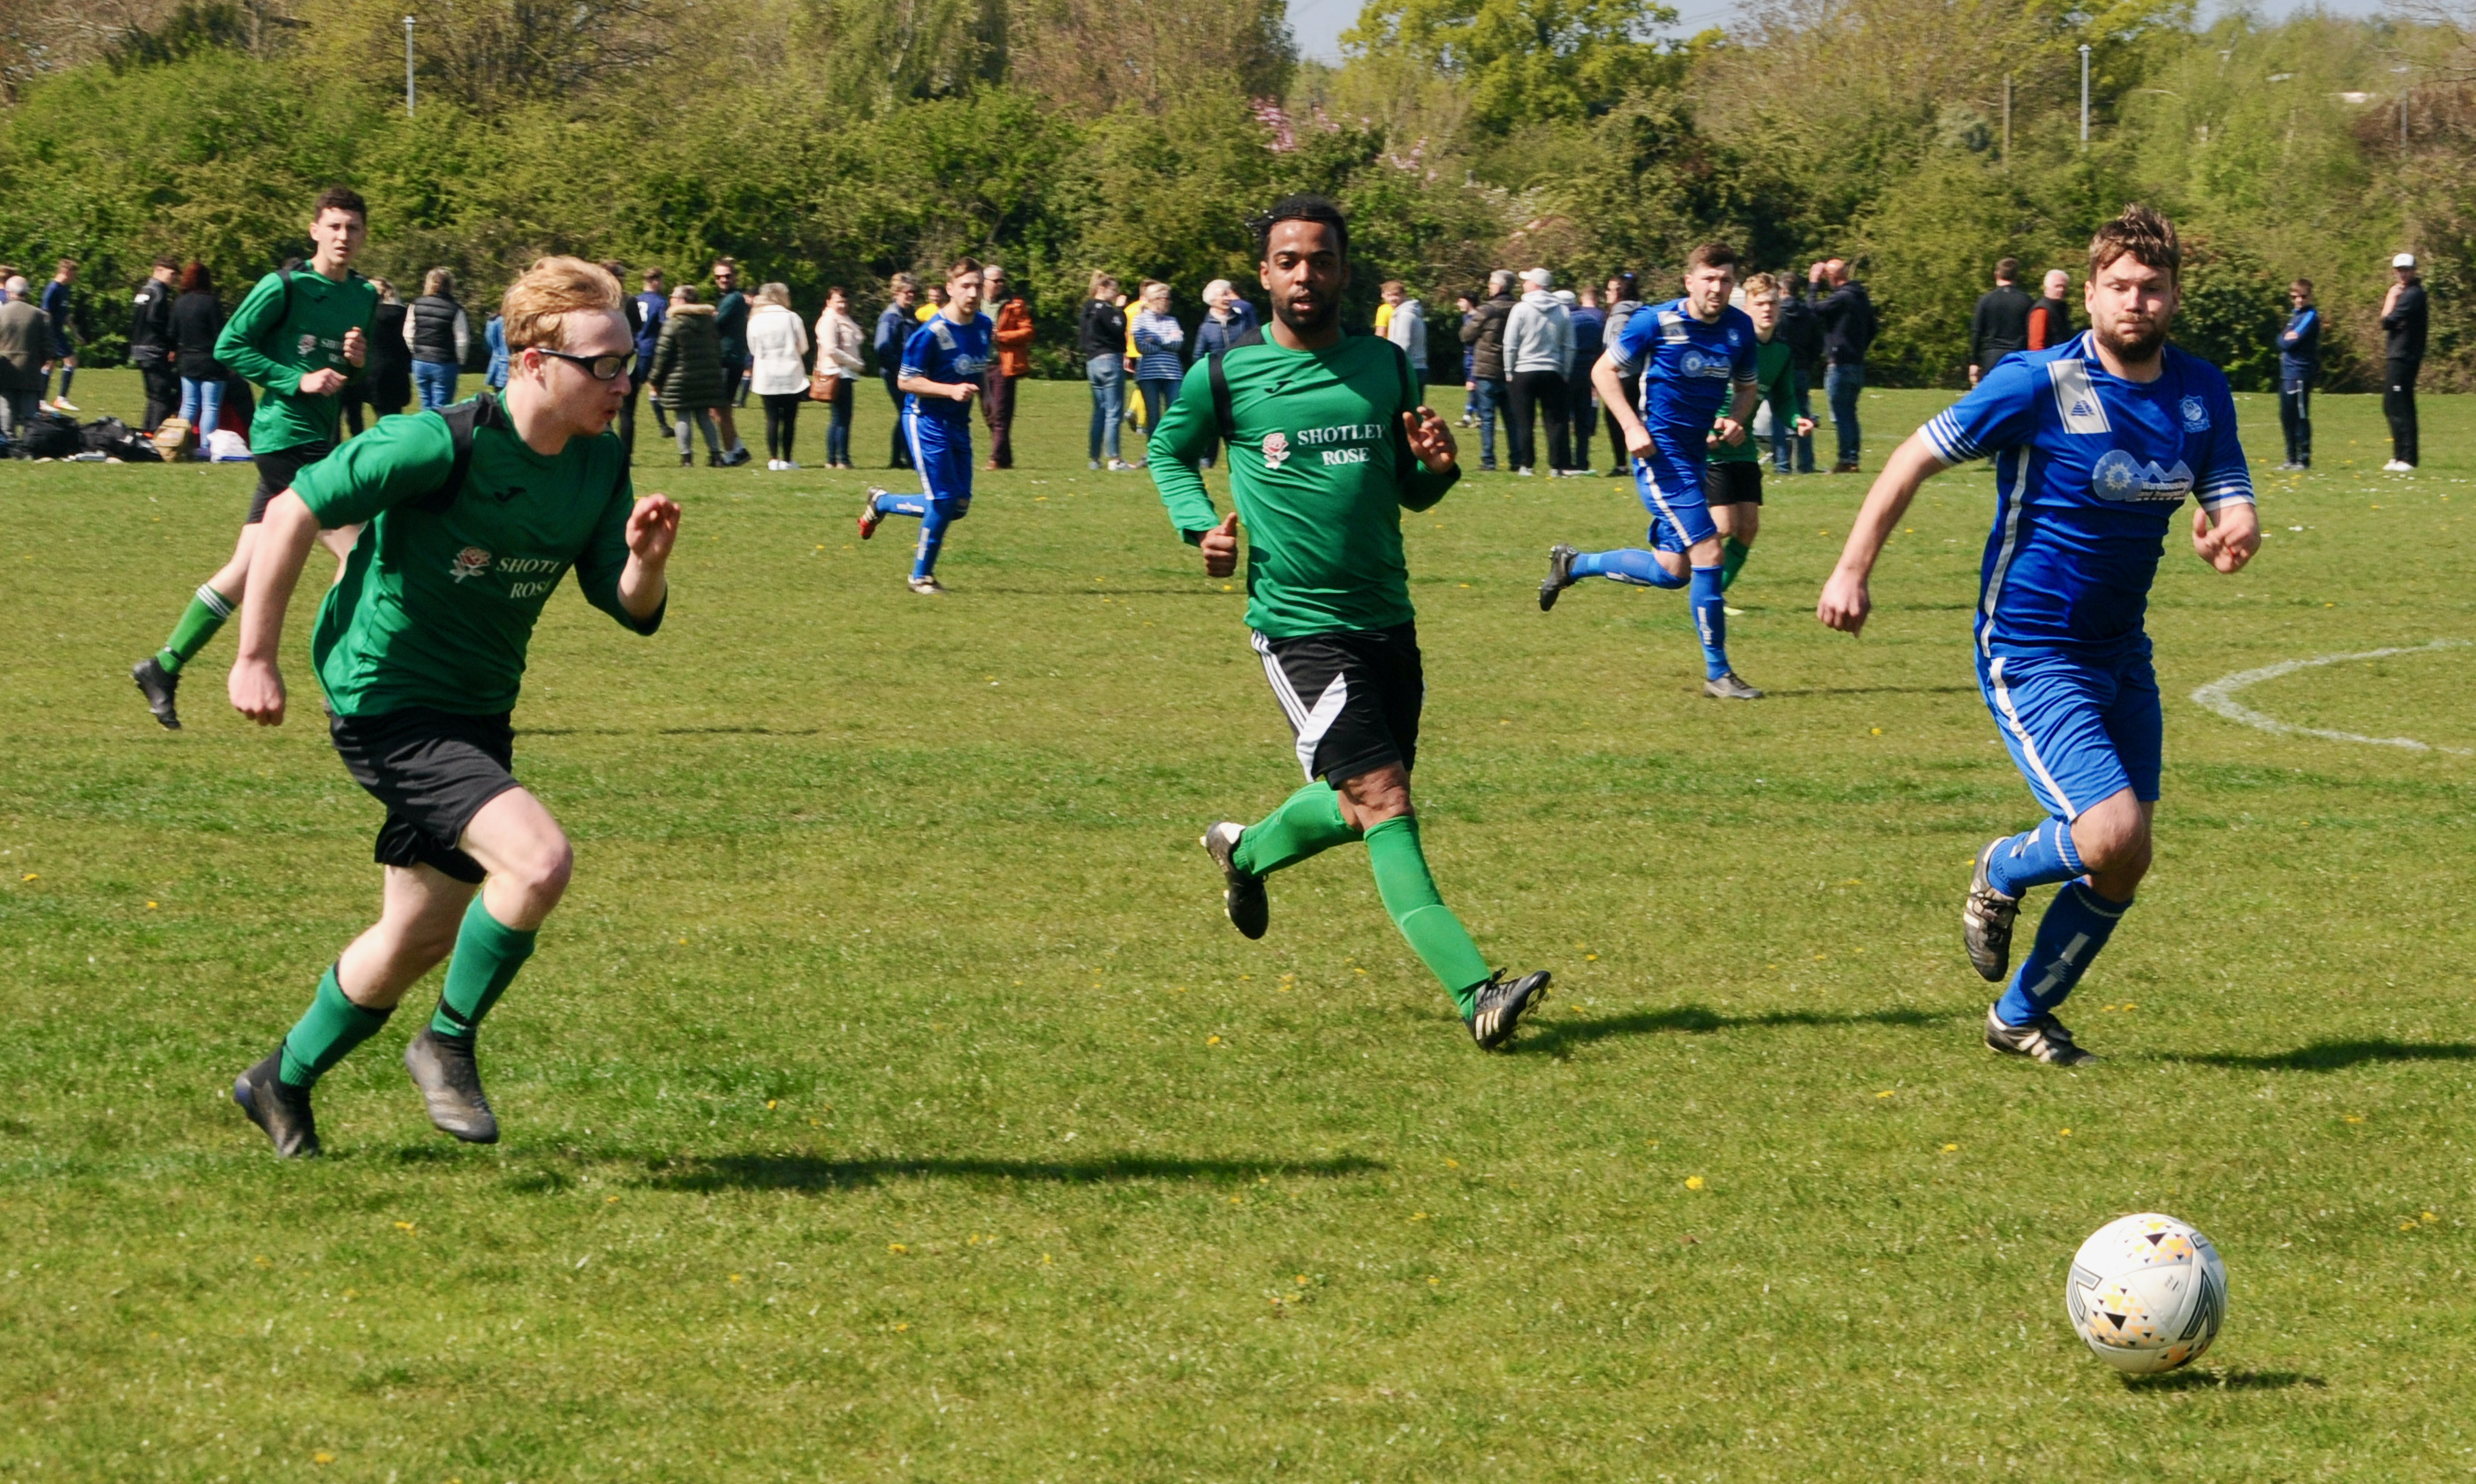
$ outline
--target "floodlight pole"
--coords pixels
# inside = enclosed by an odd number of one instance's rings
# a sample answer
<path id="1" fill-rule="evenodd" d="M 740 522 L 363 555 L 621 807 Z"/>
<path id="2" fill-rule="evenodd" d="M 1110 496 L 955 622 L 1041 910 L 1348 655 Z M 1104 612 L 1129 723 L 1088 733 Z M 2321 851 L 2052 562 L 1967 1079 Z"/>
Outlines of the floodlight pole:
<path id="1" fill-rule="evenodd" d="M 415 109 L 415 69 L 414 39 L 415 18 L 409 14 L 402 19 L 405 35 L 405 64 L 406 70 L 405 96 L 408 117 L 411 116 Z"/>
<path id="2" fill-rule="evenodd" d="M 2004 83 L 2002 127 L 2002 154 L 2004 166 L 2008 170 L 2012 140 L 2012 130 L 2014 75 L 2007 72 Z"/>
<path id="3" fill-rule="evenodd" d="M 2399 105 L 2399 136 L 2402 155 L 2409 149 L 2409 85 L 2407 78 L 2409 67 L 2402 65 L 2392 69 L 2394 73 L 2402 76 Z"/>
<path id="4" fill-rule="evenodd" d="M 2080 146 L 2085 153 L 2089 139 L 2090 130 L 2090 62 L 2092 47 L 2084 42 L 2078 48 L 2081 62 Z"/>

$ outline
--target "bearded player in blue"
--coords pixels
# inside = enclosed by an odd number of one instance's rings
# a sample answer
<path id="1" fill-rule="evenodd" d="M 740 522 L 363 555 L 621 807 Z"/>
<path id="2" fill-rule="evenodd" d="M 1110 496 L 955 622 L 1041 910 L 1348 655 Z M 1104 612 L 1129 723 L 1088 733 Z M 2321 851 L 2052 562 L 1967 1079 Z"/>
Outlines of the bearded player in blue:
<path id="1" fill-rule="evenodd" d="M 2151 863 L 2151 826 L 2161 775 L 2163 716 L 2142 617 L 2168 528 L 2187 494 L 2198 498 L 2191 532 L 2195 553 L 2221 573 L 2239 572 L 2260 546 L 2257 513 L 2227 383 L 2219 369 L 2166 343 L 2179 301 L 2180 246 L 2172 225 L 2151 210 L 2132 205 L 2093 236 L 2085 299 L 2092 329 L 2058 348 L 2008 357 L 1968 395 L 1909 437 L 1874 482 L 1817 607 L 1824 625 L 1855 635 L 1869 617 L 1868 573 L 1925 478 L 1974 458 L 1995 458 L 1999 505 L 1984 558 L 1974 632 L 1979 683 L 2007 748 L 2049 819 L 1981 851 L 1964 904 L 1964 942 L 1972 966 L 1990 981 L 2005 977 L 2019 899 L 2033 886 L 2066 882 L 2046 910 L 2030 952 L 1987 1017 L 1989 1048 L 2067 1067 L 2093 1060 L 2053 1014 L 2107 942 Z"/>
<path id="2" fill-rule="evenodd" d="M 1732 248 L 1717 243 L 1696 247 L 1687 258 L 1684 297 L 1636 310 L 1591 372 L 1593 385 L 1608 408 L 1631 454 L 1638 492 L 1652 517 L 1648 532 L 1651 548 L 1585 553 L 1562 542 L 1552 546 L 1539 599 L 1542 610 L 1551 609 L 1562 590 L 1583 578 L 1598 576 L 1632 585 L 1691 588 L 1691 607 L 1706 663 L 1705 695 L 1727 700 L 1758 700 L 1763 693 L 1734 675 L 1725 652 L 1724 563 L 1721 537 L 1704 494 L 1709 442 L 1743 443 L 1758 398 L 1756 328 L 1746 312 L 1729 305 L 1740 260 Z M 1641 369 L 1641 411 L 1629 405 L 1622 382 Z"/>
<path id="3" fill-rule="evenodd" d="M 948 526 L 967 515 L 972 496 L 973 456 L 969 409 L 989 366 L 993 326 L 978 310 L 982 281 L 979 264 L 968 258 L 956 261 L 948 273 L 946 303 L 911 334 L 904 345 L 896 386 L 906 395 L 902 414 L 904 431 L 923 484 L 920 495 L 898 495 L 872 486 L 857 524 L 862 540 L 870 539 L 886 514 L 919 517 L 923 524 L 908 585 L 913 593 L 930 597 L 946 591 L 933 573 Z"/>

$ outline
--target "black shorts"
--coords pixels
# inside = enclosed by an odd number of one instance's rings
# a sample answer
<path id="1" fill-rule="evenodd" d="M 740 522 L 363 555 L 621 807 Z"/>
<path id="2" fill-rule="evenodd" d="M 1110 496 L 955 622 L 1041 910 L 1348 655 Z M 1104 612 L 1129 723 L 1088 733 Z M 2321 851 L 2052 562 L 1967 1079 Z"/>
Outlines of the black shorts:
<path id="1" fill-rule="evenodd" d="M 1308 779 L 1322 778 L 1334 785 L 1391 764 L 1413 768 L 1424 696 L 1424 676 L 1414 625 L 1376 631 L 1343 631 L 1279 639 L 1255 632 L 1252 639 L 1275 693 L 1295 734 L 1297 756 Z"/>
<path id="2" fill-rule="evenodd" d="M 1759 459 L 1713 459 L 1706 465 L 1705 483 L 1705 503 L 1713 507 L 1737 504 L 1762 505 L 1763 469 Z"/>
<path id="3" fill-rule="evenodd" d="M 334 451 L 335 443 L 322 440 L 252 456 L 260 477 L 245 524 L 260 524 L 268 503 L 290 487 L 301 471 L 320 461 Z"/>
<path id="4" fill-rule="evenodd" d="M 486 804 L 503 793 L 521 786 L 511 774 L 513 733 L 508 714 L 466 715 L 417 707 L 372 716 L 330 716 L 331 740 L 354 779 L 387 808 L 373 856 L 380 865 L 404 867 L 424 863 L 459 881 L 478 884 L 485 878 L 483 867 L 458 847 L 465 828 Z"/>

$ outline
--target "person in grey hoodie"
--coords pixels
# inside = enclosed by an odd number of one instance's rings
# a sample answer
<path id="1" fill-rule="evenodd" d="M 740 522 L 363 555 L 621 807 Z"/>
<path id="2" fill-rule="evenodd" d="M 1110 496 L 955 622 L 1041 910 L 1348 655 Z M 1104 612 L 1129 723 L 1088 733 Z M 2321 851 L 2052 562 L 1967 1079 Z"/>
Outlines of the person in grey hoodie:
<path id="1" fill-rule="evenodd" d="M 1568 378 L 1572 368 L 1573 341 L 1568 309 L 1551 290 L 1552 277 L 1545 267 L 1530 269 L 1522 276 L 1527 291 L 1507 316 L 1503 338 L 1503 359 L 1510 395 L 1508 425 L 1511 466 L 1519 476 L 1529 477 L 1537 466 L 1536 420 L 1544 416 L 1547 427 L 1548 466 L 1551 476 L 1564 476 L 1571 465 Z"/>

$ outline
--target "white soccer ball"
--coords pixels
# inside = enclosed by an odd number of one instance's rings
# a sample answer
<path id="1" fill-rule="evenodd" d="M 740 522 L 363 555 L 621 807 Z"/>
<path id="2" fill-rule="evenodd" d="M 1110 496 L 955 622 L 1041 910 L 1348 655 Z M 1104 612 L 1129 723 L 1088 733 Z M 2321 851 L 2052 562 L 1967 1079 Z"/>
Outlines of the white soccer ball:
<path id="1" fill-rule="evenodd" d="M 2067 1308 L 2072 1323 L 2093 1352 L 2126 1373 L 2156 1373 L 2181 1366 L 2204 1353 L 2216 1336 L 2224 1312 L 2227 1289 L 2225 1267 L 2211 1240 L 2190 1224 L 2161 1213 L 2125 1216 L 2102 1226 L 2083 1243 L 2072 1261 L 2067 1288 Z"/>

